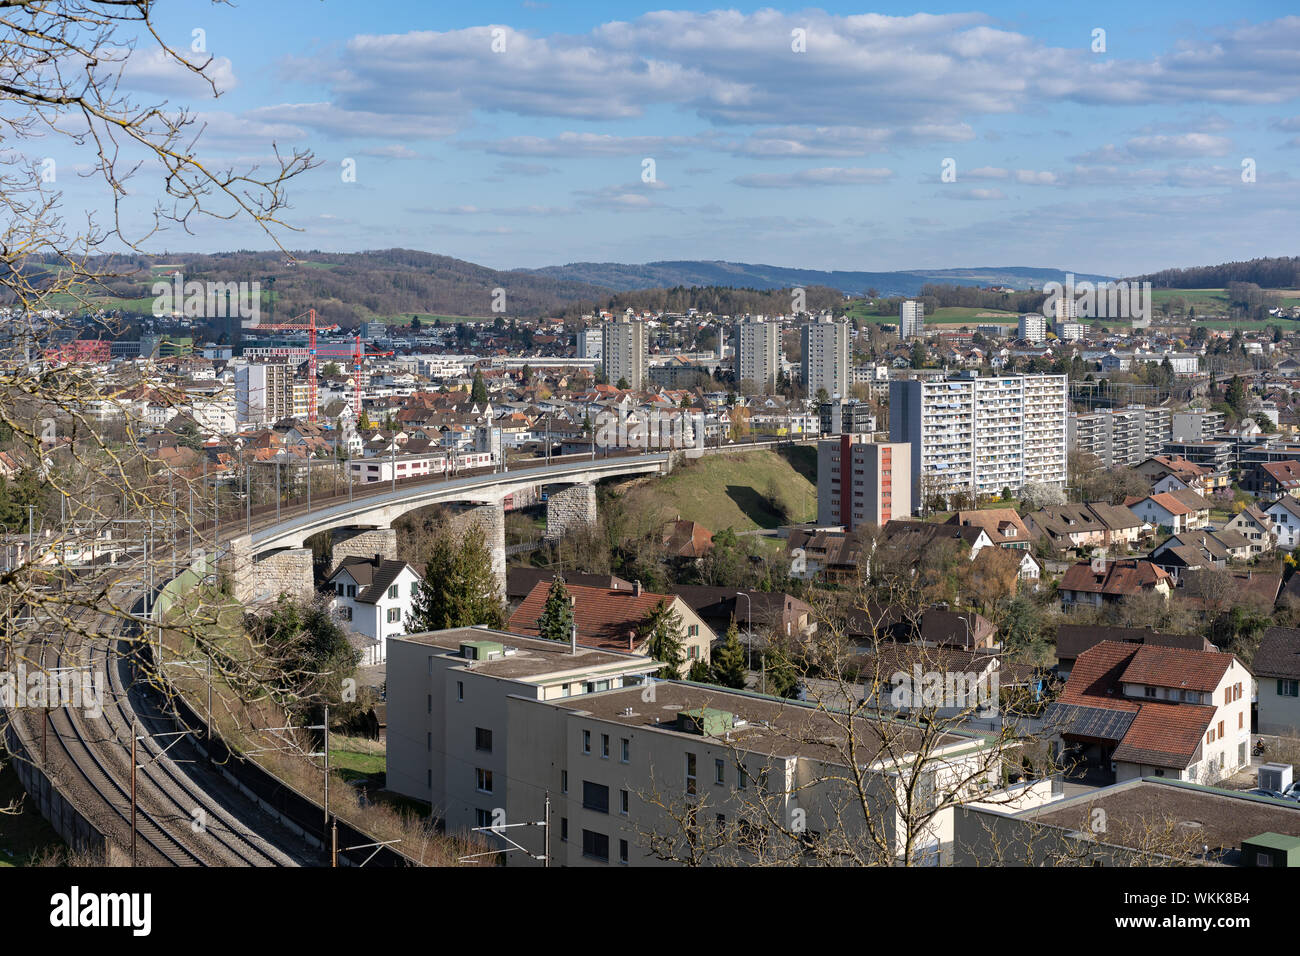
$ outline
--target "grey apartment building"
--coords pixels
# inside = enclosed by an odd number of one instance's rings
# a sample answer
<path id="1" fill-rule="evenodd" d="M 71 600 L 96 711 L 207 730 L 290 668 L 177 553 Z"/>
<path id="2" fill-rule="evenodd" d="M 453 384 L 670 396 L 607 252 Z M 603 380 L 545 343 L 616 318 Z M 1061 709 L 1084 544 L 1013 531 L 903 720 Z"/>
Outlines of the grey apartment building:
<path id="1" fill-rule="evenodd" d="M 1115 409 L 1105 409 L 1087 413 L 1072 413 L 1069 417 L 1069 448 L 1093 454 L 1099 458 L 1105 468 L 1137 465 L 1148 458 L 1162 453 L 1171 436 L 1172 417 L 1169 409 L 1136 405 Z"/>

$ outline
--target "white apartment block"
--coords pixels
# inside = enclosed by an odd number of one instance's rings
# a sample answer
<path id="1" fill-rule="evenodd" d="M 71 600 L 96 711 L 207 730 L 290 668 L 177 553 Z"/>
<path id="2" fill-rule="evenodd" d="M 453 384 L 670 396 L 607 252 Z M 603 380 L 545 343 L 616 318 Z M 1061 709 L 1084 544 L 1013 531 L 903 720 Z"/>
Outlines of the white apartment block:
<path id="1" fill-rule="evenodd" d="M 998 495 L 1005 487 L 1015 491 L 1030 481 L 1064 488 L 1067 478 L 1067 438 L 1068 388 L 1065 375 L 1008 376 L 985 378 L 969 374 L 957 379 L 921 381 L 912 379 L 890 383 L 890 441 L 910 443 L 914 500 L 960 492 L 987 495 Z"/>
<path id="2" fill-rule="evenodd" d="M 1055 323 L 1056 334 L 1061 341 L 1068 342 L 1074 342 L 1083 340 L 1085 332 L 1085 327 L 1082 323 L 1070 321 L 1061 321 Z"/>
<path id="3" fill-rule="evenodd" d="M 911 338 L 924 338 L 924 302 L 912 300 L 904 300 L 900 306 L 900 317 L 899 330 L 900 340 L 905 341 Z"/>
<path id="4" fill-rule="evenodd" d="M 295 397 L 293 389 L 293 380 L 289 366 L 281 364 L 252 364 L 239 366 L 235 371 L 236 396 L 236 415 L 239 425 L 265 425 L 293 415 Z"/>
<path id="5" fill-rule="evenodd" d="M 535 746 L 528 729 L 507 734 L 507 703 L 513 698 L 540 701 L 564 700 L 642 683 L 662 665 L 642 655 L 586 647 L 475 627 L 408 635 L 390 640 L 387 673 L 388 728 L 386 761 L 387 787 L 394 792 L 428 802 L 450 832 L 493 824 L 493 811 L 502 809 L 511 823 L 522 818 L 508 802 L 507 767 L 512 751 Z M 558 772 L 552 772 L 557 799 L 565 782 Z M 535 782 L 544 787 L 549 780 L 539 777 Z"/>
<path id="6" fill-rule="evenodd" d="M 576 349 L 576 357 L 595 360 L 598 364 L 602 359 L 603 353 L 603 330 L 599 327 L 581 329 L 577 332 Z"/>
<path id="7" fill-rule="evenodd" d="M 1048 331 L 1046 318 L 1040 314 L 1021 314 L 1018 324 L 1018 338 L 1034 344 L 1046 341 Z"/>
<path id="8" fill-rule="evenodd" d="M 762 392 L 771 392 L 775 390 L 782 356 L 780 329 L 779 323 L 760 320 L 739 322 L 736 327 L 736 365 L 738 382 L 750 381 Z"/>
<path id="9" fill-rule="evenodd" d="M 648 329 L 645 322 L 623 315 L 602 325 L 602 363 L 607 381 L 615 385 L 621 380 L 625 380 L 631 388 L 640 388 L 647 378 Z"/>
<path id="10" fill-rule="evenodd" d="M 843 434 L 818 442 L 818 524 L 829 526 L 843 526 L 847 532 L 868 523 L 883 527 L 891 519 L 909 517 L 912 509 L 911 482 L 911 446 L 904 443 L 878 443 L 865 440 L 868 436 L 857 434 Z"/>
<path id="11" fill-rule="evenodd" d="M 824 389 L 829 398 L 848 397 L 851 382 L 849 366 L 850 330 L 847 322 L 833 320 L 825 315 L 816 322 L 806 324 L 801 327 L 802 360 L 801 364 L 802 380 L 809 398 L 814 398 L 820 389 Z"/>

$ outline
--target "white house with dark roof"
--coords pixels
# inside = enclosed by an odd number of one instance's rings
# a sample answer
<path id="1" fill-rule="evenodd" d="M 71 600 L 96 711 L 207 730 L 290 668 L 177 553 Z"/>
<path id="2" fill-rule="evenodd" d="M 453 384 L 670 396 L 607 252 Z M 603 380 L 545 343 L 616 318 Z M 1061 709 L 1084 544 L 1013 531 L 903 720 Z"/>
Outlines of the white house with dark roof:
<path id="1" fill-rule="evenodd" d="M 1300 501 L 1288 495 L 1285 495 L 1263 509 L 1272 524 L 1273 530 L 1277 537 L 1277 548 L 1290 550 L 1300 543 Z"/>
<path id="2" fill-rule="evenodd" d="M 1300 731 L 1300 628 L 1272 627 L 1265 631 L 1252 664 L 1258 681 L 1258 723 L 1260 733 L 1290 735 Z"/>
<path id="3" fill-rule="evenodd" d="M 334 596 L 330 606 L 334 616 L 349 633 L 354 647 L 362 653 L 362 666 L 384 663 L 387 658 L 387 639 L 407 634 L 406 621 L 412 610 L 421 578 L 406 562 L 376 555 L 372 558 L 346 557 L 329 577 L 327 586 Z"/>

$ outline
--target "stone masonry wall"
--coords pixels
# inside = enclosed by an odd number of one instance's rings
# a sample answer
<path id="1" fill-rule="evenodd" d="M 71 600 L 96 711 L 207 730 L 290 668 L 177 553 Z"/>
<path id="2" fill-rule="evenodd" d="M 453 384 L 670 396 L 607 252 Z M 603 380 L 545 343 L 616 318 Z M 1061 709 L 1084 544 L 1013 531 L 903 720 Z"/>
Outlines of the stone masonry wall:
<path id="1" fill-rule="evenodd" d="M 373 559 L 374 555 L 380 554 L 389 559 L 397 559 L 397 531 L 392 528 L 387 528 L 359 531 L 347 528 L 339 528 L 332 531 L 332 561 L 335 568 L 346 557 L 362 557 Z"/>
<path id="2" fill-rule="evenodd" d="M 546 511 L 546 538 L 553 539 L 561 537 L 570 530 L 585 525 L 594 525 L 597 519 L 597 499 L 595 486 L 591 484 L 577 484 L 548 496 Z"/>
<path id="3" fill-rule="evenodd" d="M 476 526 L 483 529 L 485 541 L 491 552 L 493 570 L 497 577 L 500 594 L 503 600 L 506 592 L 505 519 L 504 507 L 499 503 L 471 507 L 451 517 L 450 526 L 454 534 L 462 534 L 470 528 Z"/>

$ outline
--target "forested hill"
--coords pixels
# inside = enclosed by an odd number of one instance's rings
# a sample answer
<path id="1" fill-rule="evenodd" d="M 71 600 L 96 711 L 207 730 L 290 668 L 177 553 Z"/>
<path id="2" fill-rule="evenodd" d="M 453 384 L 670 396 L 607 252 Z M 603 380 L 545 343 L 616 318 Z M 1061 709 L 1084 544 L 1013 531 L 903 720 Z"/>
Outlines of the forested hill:
<path id="1" fill-rule="evenodd" d="M 1264 289 L 1300 289 L 1300 257 L 1278 257 L 1226 263 L 1218 265 L 1165 270 L 1135 277 L 1133 281 L 1150 281 L 1155 288 L 1195 289 L 1214 289 L 1225 288 L 1232 282 L 1252 283 Z"/>

